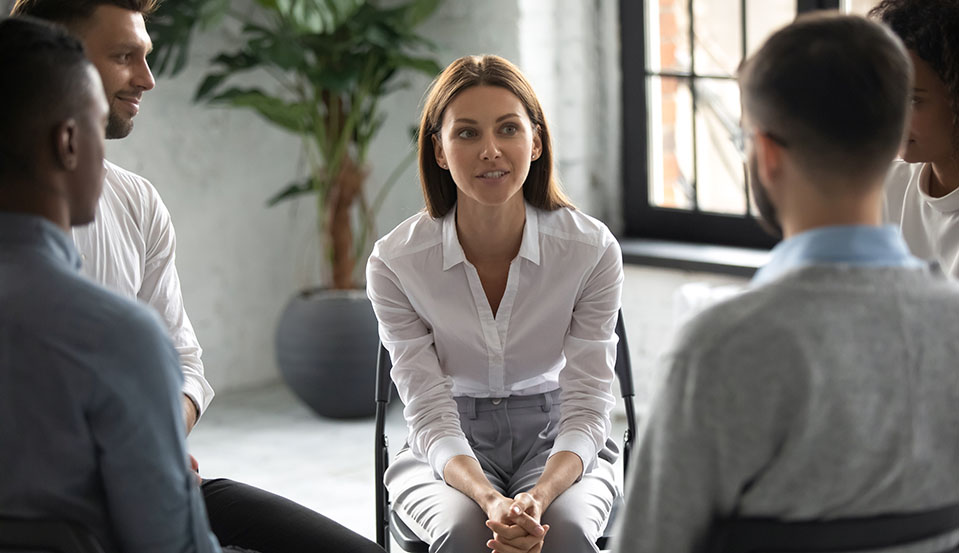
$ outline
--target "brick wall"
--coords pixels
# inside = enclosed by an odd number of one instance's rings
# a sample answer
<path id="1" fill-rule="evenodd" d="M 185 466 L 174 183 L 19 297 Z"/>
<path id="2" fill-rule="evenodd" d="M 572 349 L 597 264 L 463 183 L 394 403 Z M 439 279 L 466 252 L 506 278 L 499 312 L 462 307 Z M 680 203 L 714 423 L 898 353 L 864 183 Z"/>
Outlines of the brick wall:
<path id="1" fill-rule="evenodd" d="M 621 160 L 620 77 L 618 3 L 613 0 L 517 0 L 519 8 L 519 64 L 534 86 L 547 114 L 556 152 L 556 166 L 565 188 L 576 204 L 585 211 L 602 219 L 616 231 L 621 227 Z"/>

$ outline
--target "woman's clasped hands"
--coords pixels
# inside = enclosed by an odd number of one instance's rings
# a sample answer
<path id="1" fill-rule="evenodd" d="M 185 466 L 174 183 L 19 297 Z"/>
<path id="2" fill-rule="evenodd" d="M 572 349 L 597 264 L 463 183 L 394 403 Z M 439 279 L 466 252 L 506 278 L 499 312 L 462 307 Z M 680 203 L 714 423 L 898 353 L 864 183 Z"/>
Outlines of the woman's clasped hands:
<path id="1" fill-rule="evenodd" d="M 541 553 L 544 539 L 549 529 L 549 525 L 541 525 L 540 521 L 544 507 L 532 494 L 524 492 L 511 499 L 500 495 L 485 508 L 489 519 L 485 524 L 493 533 L 493 538 L 485 544 L 495 553 Z"/>

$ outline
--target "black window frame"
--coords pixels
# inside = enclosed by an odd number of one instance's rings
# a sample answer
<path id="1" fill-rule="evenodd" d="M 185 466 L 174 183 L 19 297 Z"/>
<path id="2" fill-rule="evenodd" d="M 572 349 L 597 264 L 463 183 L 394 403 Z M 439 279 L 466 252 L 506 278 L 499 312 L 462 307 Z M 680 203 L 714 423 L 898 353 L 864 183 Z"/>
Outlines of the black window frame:
<path id="1" fill-rule="evenodd" d="M 646 58 L 645 2 L 659 0 L 620 0 L 620 17 L 622 88 L 623 208 L 624 233 L 627 238 L 647 238 L 685 242 L 757 248 L 771 248 L 777 241 L 762 230 L 752 214 L 738 215 L 713 213 L 655 206 L 649 201 L 649 174 L 647 77 L 660 75 L 687 78 L 694 82 L 700 78 L 716 78 L 711 75 L 699 75 L 691 68 L 690 72 L 648 71 Z M 839 9 L 841 0 L 797 0 L 797 13 L 826 9 Z M 744 44 L 747 0 L 740 0 Z M 686 0 L 691 15 L 693 2 L 706 0 Z M 696 108 L 695 84 L 690 87 Z M 690 32 L 693 23 L 690 16 Z"/>

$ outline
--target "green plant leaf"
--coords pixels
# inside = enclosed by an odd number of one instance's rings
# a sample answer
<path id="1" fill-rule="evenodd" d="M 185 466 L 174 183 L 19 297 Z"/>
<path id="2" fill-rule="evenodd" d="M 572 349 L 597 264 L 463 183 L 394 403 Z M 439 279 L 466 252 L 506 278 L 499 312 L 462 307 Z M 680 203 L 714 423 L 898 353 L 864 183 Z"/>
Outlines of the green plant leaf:
<path id="1" fill-rule="evenodd" d="M 231 6 L 231 0 L 166 0 L 149 25 L 156 49 L 150 62 L 159 73 L 179 73 L 189 60 L 188 53 L 194 34 L 226 16 L 240 25 L 242 35 L 233 52 L 218 52 L 197 89 L 196 101 L 253 110 L 272 124 L 300 135 L 311 176 L 289 184 L 268 199 L 269 205 L 314 192 L 320 233 L 326 232 L 327 198 L 344 155 L 364 164 L 372 139 L 381 129 L 385 116 L 379 102 L 386 93 L 409 86 L 408 74 L 423 73 L 433 77 L 441 68 L 430 56 L 437 48 L 416 30 L 437 8 L 443 0 L 255 0 L 243 3 L 242 10 Z M 374 231 L 371 220 L 397 176 L 392 174 L 385 188 L 370 205 L 366 203 L 361 189 L 351 225 L 358 230 L 354 251 L 364 251 Z M 248 88 L 230 87 L 230 80 L 238 74 L 256 70 L 276 81 L 280 87 Z"/>
<path id="2" fill-rule="evenodd" d="M 228 73 L 212 73 L 205 76 L 204 80 L 195 92 L 194 101 L 200 101 L 208 98 L 211 94 L 229 75 Z"/>
<path id="3" fill-rule="evenodd" d="M 293 36 L 286 39 L 278 39 L 272 36 L 271 39 L 247 43 L 252 55 L 257 57 L 262 65 L 273 65 L 285 71 L 295 70 L 308 65 L 304 57 L 305 51 Z"/>
<path id="4" fill-rule="evenodd" d="M 252 109 L 269 121 L 285 129 L 295 133 L 300 133 L 309 128 L 311 110 L 311 106 L 298 102 L 288 102 L 276 97 L 269 95 L 258 89 L 246 89 L 232 88 L 211 98 L 209 102 Z"/>
<path id="5" fill-rule="evenodd" d="M 243 51 L 233 54 L 229 54 L 223 53 L 213 58 L 212 63 L 221 66 L 222 71 L 208 73 L 195 92 L 193 100 L 196 102 L 210 99 L 215 91 L 223 82 L 237 73 L 255 68 L 259 65 L 260 61 L 248 52 Z"/>
<path id="6" fill-rule="evenodd" d="M 232 0 L 205 0 L 199 2 L 200 16 L 199 23 L 204 30 L 207 30 L 222 23 L 229 13 L 232 7 Z M 197 4 L 196 0 L 192 2 Z"/>
<path id="7" fill-rule="evenodd" d="M 156 12 L 150 19 L 148 26 L 154 46 L 153 51 L 147 59 L 156 75 L 175 75 L 185 68 L 194 31 L 208 29 L 221 22 L 228 12 L 230 5 L 229 0 L 167 0 L 162 2 Z"/>
<path id="8" fill-rule="evenodd" d="M 271 207 L 285 200 L 291 199 L 302 195 L 316 192 L 311 179 L 309 178 L 298 182 L 291 183 L 277 193 L 270 197 L 267 201 L 267 205 Z"/>
<path id="9" fill-rule="evenodd" d="M 270 8 L 281 15 L 287 25 L 301 33 L 313 33 L 318 34 L 331 33 L 340 26 L 365 4 L 367 0 L 272 0 Z"/>
<path id="10" fill-rule="evenodd" d="M 440 4 L 442 0 L 413 0 L 405 7 L 406 15 L 405 23 L 408 28 L 412 28 L 417 26 L 423 22 L 434 13 Z"/>
<path id="11" fill-rule="evenodd" d="M 249 52 L 245 51 L 241 51 L 232 54 L 222 53 L 213 58 L 211 62 L 215 64 L 220 65 L 225 69 L 232 71 L 239 71 L 253 68 L 257 66 L 259 60 Z"/>
<path id="12" fill-rule="evenodd" d="M 262 5 L 273 10 L 285 15 L 291 12 L 292 6 L 297 0 L 256 0 Z"/>
<path id="13" fill-rule="evenodd" d="M 344 64 L 343 65 L 317 66 L 312 67 L 307 71 L 307 76 L 311 84 L 318 90 L 326 90 L 335 93 L 339 93 L 353 89 L 360 78 L 360 72 L 361 68 L 356 65 Z"/>
<path id="14" fill-rule="evenodd" d="M 442 69 L 433 57 L 416 57 L 399 54 L 392 56 L 393 65 L 399 68 L 406 68 L 411 69 L 432 77 L 438 74 Z"/>

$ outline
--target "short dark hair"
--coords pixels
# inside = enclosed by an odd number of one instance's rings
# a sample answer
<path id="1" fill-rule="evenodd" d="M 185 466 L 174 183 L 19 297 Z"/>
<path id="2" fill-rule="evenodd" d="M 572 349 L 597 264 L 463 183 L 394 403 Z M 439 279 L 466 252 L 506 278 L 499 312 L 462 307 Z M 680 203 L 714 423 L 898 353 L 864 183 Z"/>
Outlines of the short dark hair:
<path id="1" fill-rule="evenodd" d="M 139 13 L 146 17 L 152 14 L 162 0 L 16 0 L 10 15 L 15 16 L 30 16 L 62 24 L 76 31 L 77 27 L 92 16 L 97 7 L 101 5 L 110 5 Z"/>
<path id="2" fill-rule="evenodd" d="M 772 35 L 754 55 L 745 61 L 739 72 L 743 110 L 758 128 L 782 140 L 807 173 L 814 177 L 831 176 L 849 177 L 874 176 L 885 170 L 897 151 L 904 136 L 912 78 L 912 64 L 902 43 L 887 29 L 862 17 L 819 12 L 803 16 Z"/>
<path id="3" fill-rule="evenodd" d="M 959 152 L 959 0 L 883 0 L 869 12 L 870 16 L 879 19 L 890 28 L 903 42 L 908 49 L 914 51 L 918 57 L 927 63 L 944 83 L 949 96 L 949 101 L 953 112 L 954 148 Z"/>
<path id="4" fill-rule="evenodd" d="M 0 76 L 4 83 L 0 88 L 0 151 L 0 179 L 16 174 L 24 175 L 30 173 L 34 161 L 36 140 L 41 138 L 51 125 L 74 115 L 85 103 L 88 98 L 78 84 L 88 83 L 92 64 L 87 60 L 81 42 L 58 25 L 28 17 L 0 19 Z"/>
<path id="5" fill-rule="evenodd" d="M 549 130 L 542 107 L 531 85 L 516 66 L 504 58 L 492 55 L 462 57 L 454 61 L 436 77 L 428 92 L 419 127 L 419 155 L 420 179 L 428 213 L 434 218 L 444 216 L 456 204 L 457 188 L 449 172 L 439 167 L 436 159 L 432 140 L 440 131 L 445 110 L 457 94 L 470 87 L 482 85 L 502 87 L 513 93 L 524 106 L 534 129 L 539 133 L 542 144 L 542 154 L 531 163 L 529 174 L 523 185 L 524 199 L 535 207 L 546 210 L 553 210 L 563 207 L 572 207 L 572 203 L 562 191 L 553 171 L 552 150 Z"/>

